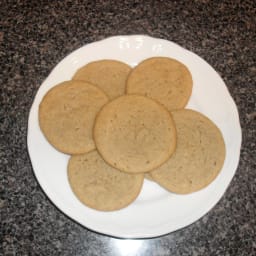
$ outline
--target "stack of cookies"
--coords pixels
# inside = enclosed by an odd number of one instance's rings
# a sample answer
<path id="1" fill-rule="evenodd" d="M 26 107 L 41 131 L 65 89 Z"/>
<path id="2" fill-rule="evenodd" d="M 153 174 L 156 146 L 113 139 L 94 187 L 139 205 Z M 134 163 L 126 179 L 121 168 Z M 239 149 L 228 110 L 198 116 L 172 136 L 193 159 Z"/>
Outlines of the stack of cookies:
<path id="1" fill-rule="evenodd" d="M 161 186 L 172 193 L 185 194 L 197 191 L 205 187 L 213 181 L 220 171 L 223 165 L 225 157 L 225 145 L 221 132 L 213 122 L 205 116 L 193 110 L 184 109 L 191 95 L 193 85 L 192 76 L 185 65 L 174 59 L 163 57 L 154 57 L 144 60 L 133 69 L 126 64 L 115 60 L 103 60 L 92 62 L 79 69 L 70 81 L 66 81 L 53 87 L 44 97 L 39 107 L 39 122 L 41 130 L 49 142 L 59 151 L 71 155 L 68 165 L 68 177 L 71 188 L 79 200 L 86 205 L 97 210 L 108 211 L 118 210 L 125 207 L 135 200 L 140 192 L 145 178 L 156 182 Z"/>

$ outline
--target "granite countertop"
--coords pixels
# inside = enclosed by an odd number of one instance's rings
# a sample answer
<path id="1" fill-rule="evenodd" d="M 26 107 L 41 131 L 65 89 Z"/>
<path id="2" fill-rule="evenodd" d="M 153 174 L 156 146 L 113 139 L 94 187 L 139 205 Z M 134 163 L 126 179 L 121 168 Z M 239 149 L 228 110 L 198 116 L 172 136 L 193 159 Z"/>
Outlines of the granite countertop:
<path id="1" fill-rule="evenodd" d="M 252 0 L 214 1 L 206 0 L 184 1 L 76 1 L 8 1 L 2 0 L 0 6 L 0 61 L 1 65 L 0 88 L 0 255 L 240 255 L 256 255 L 256 103 L 256 2 Z M 243 134 L 240 162 L 236 174 L 223 197 L 213 209 L 197 222 L 181 230 L 157 238 L 137 240 L 123 240 L 96 233 L 81 226 L 66 216 L 53 205 L 41 189 L 34 175 L 27 150 L 27 127 L 29 110 L 39 86 L 56 64 L 72 51 L 86 44 L 114 35 L 130 35 L 132 34 L 144 34 L 173 41 L 201 56 L 217 70 L 224 80 L 238 108 Z"/>

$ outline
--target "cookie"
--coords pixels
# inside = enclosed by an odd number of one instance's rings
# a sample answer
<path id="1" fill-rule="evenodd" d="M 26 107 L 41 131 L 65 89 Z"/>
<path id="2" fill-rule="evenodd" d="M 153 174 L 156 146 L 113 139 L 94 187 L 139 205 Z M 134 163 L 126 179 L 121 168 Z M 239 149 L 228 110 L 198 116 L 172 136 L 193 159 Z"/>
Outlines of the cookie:
<path id="1" fill-rule="evenodd" d="M 97 61 L 91 62 L 81 68 L 77 71 L 73 77 L 73 80 L 83 80 L 91 83 L 96 85 L 104 91 L 110 99 L 113 99 L 124 94 L 125 94 L 125 90 L 126 80 L 129 73 L 131 69 L 131 67 L 124 63 L 119 61 L 113 60 L 101 60 Z"/>
<path id="2" fill-rule="evenodd" d="M 177 145 L 176 150 L 170 159 L 157 169 L 151 172 L 151 178 L 159 184 L 168 190 L 175 193 L 184 194 L 195 192 L 209 185 L 216 177 L 219 173 L 224 163 L 225 155 L 225 144 L 221 132 L 213 122 L 205 116 L 193 110 L 184 109 L 184 110 L 173 111 L 172 114 L 176 125 L 177 133 Z"/>
<path id="3" fill-rule="evenodd" d="M 171 155 L 174 151 L 176 146 L 176 132 L 173 120 L 169 111 L 157 102 L 143 96 L 137 95 L 125 95 L 114 100 L 105 105 L 97 115 L 94 130 L 94 138 L 97 149 L 107 163 L 125 172 L 134 173 L 147 172 L 155 168 L 165 162 Z"/>
<path id="4" fill-rule="evenodd" d="M 126 92 L 129 94 L 138 94 L 146 96 L 156 100 L 160 103 L 164 105 L 169 111 L 184 108 L 188 101 L 191 95 L 192 91 L 192 85 L 193 83 L 191 73 L 185 65 L 178 61 L 170 58 L 164 57 L 154 57 L 145 60 L 138 64 L 131 72 L 128 77 L 127 81 Z"/>
<path id="5" fill-rule="evenodd" d="M 88 83 L 80 81 L 67 81 L 59 84 L 49 90 L 42 100 L 39 107 L 39 124 L 42 131 L 49 142 L 58 150 L 64 153 L 71 154 L 81 154 L 95 149 L 95 145 L 92 136 L 92 130 L 96 114 L 104 104 L 108 102 L 108 97 L 97 87 Z"/>
<path id="6" fill-rule="evenodd" d="M 68 176 L 69 182 L 74 193 L 81 202 L 94 209 L 104 211 L 111 211 L 120 209 L 132 203 L 138 196 L 141 190 L 143 182 L 143 174 L 130 174 L 122 172 L 112 167 L 105 162 L 95 150 L 86 154 L 72 156 L 69 161 L 68 166 Z"/>

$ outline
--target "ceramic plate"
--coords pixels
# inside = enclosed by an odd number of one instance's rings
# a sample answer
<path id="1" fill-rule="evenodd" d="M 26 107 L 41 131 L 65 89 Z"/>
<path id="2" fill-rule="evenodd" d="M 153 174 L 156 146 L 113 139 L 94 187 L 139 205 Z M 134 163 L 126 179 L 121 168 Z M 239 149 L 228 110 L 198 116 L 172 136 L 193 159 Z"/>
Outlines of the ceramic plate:
<path id="1" fill-rule="evenodd" d="M 222 79 L 212 67 L 200 57 L 170 41 L 139 35 L 132 36 L 117 36 L 86 45 L 73 52 L 61 61 L 53 70 L 40 87 L 35 98 L 30 112 L 28 126 L 28 149 L 35 175 L 43 190 L 54 204 L 64 213 L 85 227 L 95 231 L 117 237 L 130 238 L 143 238 L 159 236 L 182 228 L 196 221 L 208 212 L 221 198 L 235 173 L 239 161 L 241 141 L 241 131 L 237 109 Z M 102 212 L 91 209 L 80 203 L 71 190 L 67 177 L 67 164 L 69 156 L 56 151 L 46 140 L 40 130 L 38 120 L 38 106 L 44 95 L 49 89 L 58 83 L 71 78 L 77 69 L 89 62 L 101 59 L 114 59 L 122 61 L 132 66 L 137 65 L 140 61 L 153 56 L 165 56 L 177 59 L 183 63 L 190 69 L 193 79 L 193 92 L 187 107 L 198 111 L 209 117 L 221 130 L 224 137 L 227 152 L 224 166 L 217 178 L 206 188 L 198 192 L 187 195 L 177 195 L 168 192 L 155 183 L 145 179 L 142 190 L 138 198 L 129 206 L 121 210 L 112 212 Z"/>

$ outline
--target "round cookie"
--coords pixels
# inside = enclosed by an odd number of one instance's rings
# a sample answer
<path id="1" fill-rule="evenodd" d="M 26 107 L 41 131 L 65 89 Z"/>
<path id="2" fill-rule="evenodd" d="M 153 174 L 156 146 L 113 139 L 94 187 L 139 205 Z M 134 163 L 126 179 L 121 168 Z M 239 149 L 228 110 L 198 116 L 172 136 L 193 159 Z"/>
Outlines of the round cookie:
<path id="1" fill-rule="evenodd" d="M 143 174 L 130 174 L 122 172 L 112 167 L 105 162 L 95 150 L 86 154 L 73 156 L 70 158 L 68 166 L 68 176 L 69 182 L 74 193 L 82 203 L 97 210 L 108 211 L 118 210 L 128 205 L 136 199 L 141 190 L 143 182 Z"/>
<path id="2" fill-rule="evenodd" d="M 98 61 L 91 62 L 81 68 L 77 71 L 73 77 L 73 80 L 83 80 L 91 83 L 96 85 L 100 88 L 107 94 L 110 99 L 113 99 L 124 94 L 125 94 L 126 79 L 128 75 L 131 70 L 131 67 L 124 63 L 119 61 L 113 60 L 102 60 Z"/>
<path id="3" fill-rule="evenodd" d="M 225 144 L 221 132 L 213 122 L 205 116 L 193 110 L 184 109 L 182 110 L 173 111 L 172 114 L 176 125 L 177 133 L 177 147 L 175 152 L 170 159 L 161 166 L 151 172 L 151 178 L 159 184 L 168 190 L 175 193 L 184 194 L 195 192 L 205 187 L 213 181 L 220 171 L 223 165 L 225 157 Z"/>
<path id="4" fill-rule="evenodd" d="M 136 66 L 131 72 L 128 77 L 127 81 L 126 92 L 129 94 L 138 94 L 146 96 L 156 100 L 160 103 L 164 105 L 169 111 L 184 108 L 188 101 L 191 95 L 192 91 L 192 83 L 193 85 L 192 77 L 188 69 L 185 65 L 178 61 L 170 58 L 164 57 L 153 57 L 143 61 Z"/>
<path id="5" fill-rule="evenodd" d="M 64 153 L 71 154 L 81 154 L 95 149 L 95 145 L 92 136 L 92 131 L 95 118 L 96 115 L 103 105 L 108 102 L 107 96 L 97 87 L 88 83 L 80 81 L 67 81 L 57 85 L 48 91 L 42 100 L 39 107 L 39 124 L 42 131 L 49 142 L 58 150 Z"/>
<path id="6" fill-rule="evenodd" d="M 133 173 L 147 172 L 155 168 L 165 162 L 171 155 L 174 151 L 176 146 L 176 130 L 173 120 L 169 111 L 165 109 L 162 105 L 146 97 L 138 95 L 126 95 L 118 98 L 105 105 L 97 115 L 94 128 L 94 138 L 96 146 L 99 152 L 105 160 L 107 162 L 114 167 L 126 172 Z"/>

